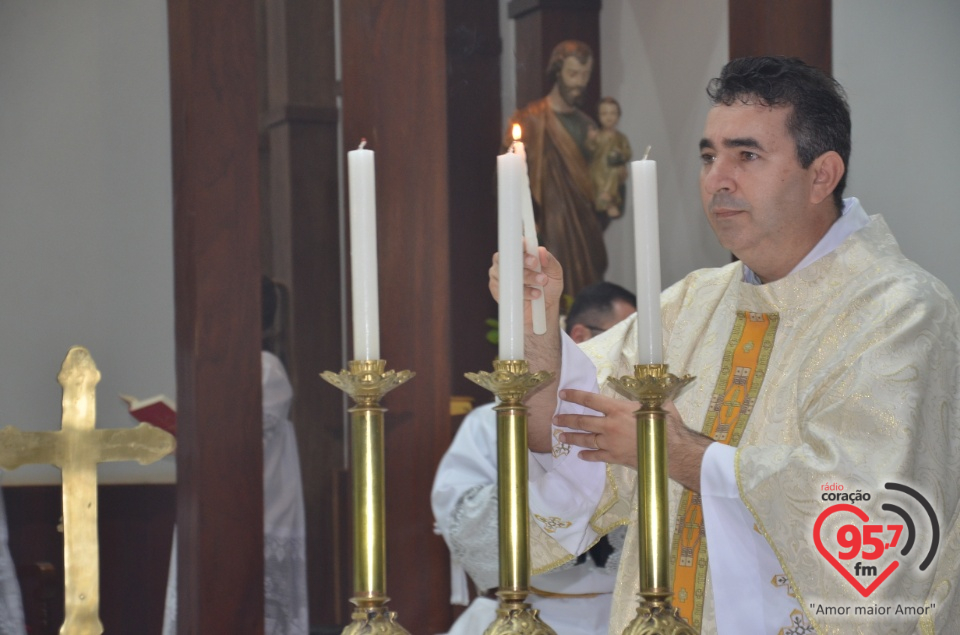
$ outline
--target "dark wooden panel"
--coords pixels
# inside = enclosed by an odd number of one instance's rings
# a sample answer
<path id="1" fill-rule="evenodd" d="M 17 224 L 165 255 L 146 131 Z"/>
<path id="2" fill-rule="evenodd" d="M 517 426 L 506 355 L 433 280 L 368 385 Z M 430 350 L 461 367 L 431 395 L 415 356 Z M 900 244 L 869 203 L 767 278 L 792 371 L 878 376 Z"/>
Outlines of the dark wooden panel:
<path id="1" fill-rule="evenodd" d="M 309 608 L 312 625 L 339 625 L 349 619 L 348 595 L 336 575 L 343 559 L 349 564 L 349 554 L 330 547 L 337 541 L 335 519 L 343 515 L 341 500 L 334 495 L 334 476 L 343 466 L 343 398 L 322 390 L 319 372 L 344 368 L 342 349 L 337 133 L 334 20 L 333 2 L 259 0 L 262 10 L 263 67 L 261 137 L 264 151 L 263 270 L 286 287 L 289 302 L 281 353 L 296 394 L 291 416 L 297 431 L 306 516 Z"/>
<path id="2" fill-rule="evenodd" d="M 60 486 L 36 486 L 32 487 L 4 487 L 3 493 L 6 509 L 10 552 L 17 570 L 24 602 L 25 615 L 30 632 L 45 635 L 57 633 L 64 618 L 64 578 L 63 535 L 58 530 L 62 512 L 62 496 Z M 98 511 L 102 523 L 107 514 L 102 501 L 98 501 Z M 110 574 L 101 563 L 101 580 L 106 579 Z M 49 575 L 41 575 L 39 567 L 48 568 Z M 101 560 L 105 559 L 104 545 L 101 546 Z M 154 631 L 158 633 L 160 624 L 156 623 Z M 101 622 L 105 619 L 101 609 Z"/>
<path id="3" fill-rule="evenodd" d="M 107 635 L 140 632 L 145 634 L 159 631 L 155 625 L 162 625 L 165 593 L 169 567 L 176 502 L 176 486 L 146 486 L 100 486 L 101 599 L 104 628 Z"/>
<path id="4" fill-rule="evenodd" d="M 107 635 L 120 635 L 128 633 L 159 634 L 161 630 L 175 511 L 175 485 L 108 485 L 99 487 L 99 512 L 101 620 Z M 4 487 L 11 553 L 18 570 L 30 635 L 43 635 L 57 633 L 63 618 L 63 535 L 57 531 L 61 510 L 61 490 L 58 486 Z M 50 563 L 50 577 L 40 576 L 37 563 Z"/>
<path id="5" fill-rule="evenodd" d="M 746 56 L 769 55 L 782 55 L 799 57 L 809 64 L 832 73 L 832 0 L 729 0 L 729 47 L 731 59 Z"/>
<path id="6" fill-rule="evenodd" d="M 429 494 L 436 465 L 449 440 L 449 405 L 451 377 L 450 267 L 447 114 L 447 73 L 445 49 L 444 1 L 358 0 L 341 4 L 341 26 L 344 144 L 352 150 L 364 136 L 376 154 L 382 356 L 388 361 L 388 369 L 416 371 L 417 377 L 385 397 L 386 419 L 387 592 L 403 626 L 414 633 L 443 632 L 449 621 L 449 577 L 445 544 L 433 533 Z M 326 389 L 331 398 L 337 393 L 332 387 Z"/>
<path id="7" fill-rule="evenodd" d="M 218 633 L 255 634 L 263 633 L 263 563 L 262 436 L 260 376 L 260 337 L 257 52 L 255 4 L 224 0 L 168 0 L 169 7 L 176 311 L 175 315 L 178 412 L 178 632 L 185 635 Z"/>
<path id="8" fill-rule="evenodd" d="M 594 55 L 593 77 L 584 94 L 583 110 L 596 120 L 596 108 L 600 94 L 600 67 L 601 61 L 599 24 L 600 0 L 511 0 L 508 6 L 508 14 L 516 23 L 516 77 L 517 107 L 521 107 L 546 95 L 553 86 L 547 83 L 546 70 L 553 48 L 562 41 L 570 39 L 579 40 L 590 46 Z"/>
<path id="9" fill-rule="evenodd" d="M 289 201 L 288 249 L 283 256 L 275 251 L 274 265 L 286 259 L 289 278 L 279 277 L 290 289 L 290 339 L 288 367 L 295 396 L 292 418 L 296 428 L 304 489 L 307 536 L 308 576 L 311 622 L 316 625 L 340 623 L 347 596 L 335 594 L 334 561 L 341 556 L 330 549 L 333 539 L 333 506 L 336 502 L 331 496 L 331 475 L 343 466 L 343 398 L 324 391 L 320 373 L 326 370 L 338 371 L 342 368 L 340 262 L 336 153 L 337 133 L 335 124 L 302 124 L 290 122 L 271 131 L 272 151 L 286 146 L 288 166 L 285 194 Z M 272 202 L 276 202 L 276 188 L 284 186 L 273 181 Z"/>
<path id="10" fill-rule="evenodd" d="M 496 158 L 501 144 L 500 63 L 501 45 L 499 34 L 497 2 L 460 1 L 447 3 L 446 25 L 448 60 L 448 129 L 451 267 L 453 387 L 454 394 L 471 396 L 479 403 L 491 400 L 492 394 L 464 378 L 463 373 L 490 370 L 498 348 L 486 340 L 486 318 L 497 318 L 497 307 L 488 290 L 488 270 L 492 254 L 497 250 L 496 205 Z"/>

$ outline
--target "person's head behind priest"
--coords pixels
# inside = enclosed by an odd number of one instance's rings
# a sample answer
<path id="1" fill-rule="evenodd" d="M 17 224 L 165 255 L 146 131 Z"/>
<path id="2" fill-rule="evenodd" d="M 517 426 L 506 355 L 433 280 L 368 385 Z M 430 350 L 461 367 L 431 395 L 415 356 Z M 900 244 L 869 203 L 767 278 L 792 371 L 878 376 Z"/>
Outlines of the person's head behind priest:
<path id="1" fill-rule="evenodd" d="M 581 343 L 609 329 L 636 311 L 636 295 L 621 286 L 608 282 L 601 282 L 586 287 L 578 293 L 567 316 L 565 330 L 574 342 Z"/>
<path id="2" fill-rule="evenodd" d="M 786 276 L 820 240 L 840 214 L 851 143 L 851 115 L 843 89 L 833 78 L 793 57 L 754 57 L 731 60 L 708 86 L 707 93 L 713 104 L 707 118 L 700 146 L 702 167 L 700 176 L 701 194 L 705 213 L 721 244 L 753 270 L 764 283 Z"/>

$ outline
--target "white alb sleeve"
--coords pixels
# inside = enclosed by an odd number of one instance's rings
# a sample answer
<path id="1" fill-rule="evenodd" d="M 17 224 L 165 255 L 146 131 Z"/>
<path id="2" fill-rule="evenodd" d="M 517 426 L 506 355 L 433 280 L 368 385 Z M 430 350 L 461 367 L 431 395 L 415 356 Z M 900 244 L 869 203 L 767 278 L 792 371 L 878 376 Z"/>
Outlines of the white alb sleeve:
<path id="1" fill-rule="evenodd" d="M 783 629 L 785 617 L 800 609 L 799 603 L 784 586 L 785 578 L 775 553 L 762 535 L 756 530 L 754 517 L 740 498 L 735 469 L 736 448 L 720 443 L 712 443 L 705 452 L 701 469 L 701 492 L 705 530 L 708 536 L 710 576 L 719 635 L 735 634 L 744 635 L 777 633 Z"/>
<path id="2" fill-rule="evenodd" d="M 556 435 L 562 428 L 553 426 L 554 440 L 552 453 L 530 453 L 533 459 L 529 463 L 529 506 L 536 522 L 570 553 L 577 554 L 587 550 L 599 537 L 588 524 L 605 486 L 606 468 L 604 463 L 584 461 L 580 459 L 576 450 L 558 441 Z M 562 336 L 561 369 L 558 390 L 571 389 L 599 392 L 595 365 L 564 332 Z M 600 414 L 590 409 L 559 400 L 555 414 Z"/>

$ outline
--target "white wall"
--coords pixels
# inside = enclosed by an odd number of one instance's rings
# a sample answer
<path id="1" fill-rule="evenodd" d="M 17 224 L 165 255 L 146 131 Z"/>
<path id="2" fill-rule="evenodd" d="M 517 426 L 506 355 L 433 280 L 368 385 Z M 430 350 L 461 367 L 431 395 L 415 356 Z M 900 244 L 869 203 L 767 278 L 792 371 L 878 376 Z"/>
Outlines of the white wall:
<path id="1" fill-rule="evenodd" d="M 33 430 L 60 429 L 61 393 L 56 377 L 70 345 L 84 345 L 90 350 L 103 376 L 98 387 L 98 427 L 130 426 L 133 422 L 116 396 L 122 392 L 144 397 L 159 393 L 175 398 L 170 130 L 166 5 L 165 0 L 4 0 L 0 5 L 0 296 L 0 424 Z M 100 474 L 108 481 L 172 480 L 174 462 L 167 460 L 145 468 L 131 462 L 100 467 Z M 56 468 L 22 468 L 5 474 L 4 483 L 60 481 Z"/>
<path id="2" fill-rule="evenodd" d="M 943 280 L 955 295 L 960 294 L 960 221 L 957 216 L 960 199 L 957 152 L 960 147 L 960 4 L 954 0 L 834 0 L 833 5 L 834 44 L 834 75 L 848 92 L 853 122 L 853 148 L 847 194 L 858 197 L 869 214 L 882 214 L 894 232 L 904 253 Z"/>
<path id="3" fill-rule="evenodd" d="M 730 261 L 729 253 L 720 247 L 703 213 L 698 190 L 699 160 L 698 146 L 709 105 L 705 92 L 705 86 L 728 59 L 728 16 L 726 3 L 713 0 L 647 0 L 605 3 L 601 15 L 601 94 L 616 97 L 623 108 L 620 130 L 628 136 L 636 159 L 641 157 L 647 145 L 652 146 L 650 158 L 657 160 L 661 251 L 662 284 L 666 287 L 696 268 L 719 266 Z M 632 211 L 628 209 L 626 217 L 612 223 L 605 233 L 610 262 L 606 279 L 635 290 L 635 282 Z"/>

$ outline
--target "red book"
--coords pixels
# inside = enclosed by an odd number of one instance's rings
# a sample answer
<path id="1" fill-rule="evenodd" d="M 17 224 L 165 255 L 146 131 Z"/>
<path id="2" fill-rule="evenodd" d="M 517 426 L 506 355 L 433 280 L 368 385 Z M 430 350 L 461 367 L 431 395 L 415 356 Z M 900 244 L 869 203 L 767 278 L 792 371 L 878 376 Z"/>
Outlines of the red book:
<path id="1" fill-rule="evenodd" d="M 128 395 L 120 395 L 121 399 L 128 404 L 129 413 L 139 422 L 145 422 L 160 428 L 176 436 L 176 405 L 164 395 L 157 395 L 146 399 L 140 400 Z"/>

